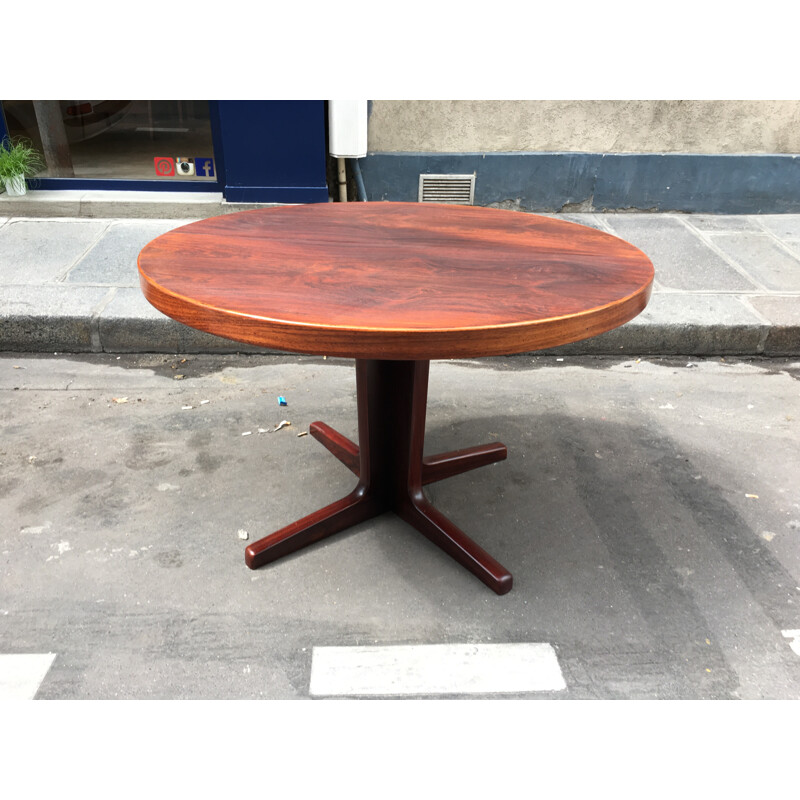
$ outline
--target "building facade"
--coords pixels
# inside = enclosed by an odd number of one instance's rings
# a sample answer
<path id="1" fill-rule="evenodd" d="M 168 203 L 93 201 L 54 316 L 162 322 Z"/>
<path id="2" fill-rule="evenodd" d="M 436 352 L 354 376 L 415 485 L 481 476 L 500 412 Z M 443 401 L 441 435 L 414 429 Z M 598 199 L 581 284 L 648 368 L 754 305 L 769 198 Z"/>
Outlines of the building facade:
<path id="1" fill-rule="evenodd" d="M 357 161 L 366 200 L 420 201 L 441 199 L 533 211 L 661 211 L 719 213 L 797 213 L 800 209 L 800 101 L 613 100 L 603 101 L 424 100 L 377 100 L 368 102 L 368 153 Z M 43 189 L 90 189 L 218 192 L 231 203 L 322 203 L 337 198 L 335 166 L 328 152 L 329 126 L 327 101 L 28 101 L 2 101 L 0 135 L 28 136 L 46 153 L 48 168 L 34 184 Z M 351 163 L 350 198 L 358 195 Z"/>

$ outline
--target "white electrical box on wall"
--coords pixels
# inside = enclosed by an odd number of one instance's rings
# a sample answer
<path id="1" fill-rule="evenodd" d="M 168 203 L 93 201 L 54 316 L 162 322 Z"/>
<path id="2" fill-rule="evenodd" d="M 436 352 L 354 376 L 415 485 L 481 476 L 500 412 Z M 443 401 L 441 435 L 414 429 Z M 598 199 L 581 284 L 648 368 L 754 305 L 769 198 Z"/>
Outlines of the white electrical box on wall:
<path id="1" fill-rule="evenodd" d="M 366 156 L 367 150 L 367 100 L 328 100 L 329 120 L 329 150 L 331 155 L 336 158 L 362 158 Z"/>

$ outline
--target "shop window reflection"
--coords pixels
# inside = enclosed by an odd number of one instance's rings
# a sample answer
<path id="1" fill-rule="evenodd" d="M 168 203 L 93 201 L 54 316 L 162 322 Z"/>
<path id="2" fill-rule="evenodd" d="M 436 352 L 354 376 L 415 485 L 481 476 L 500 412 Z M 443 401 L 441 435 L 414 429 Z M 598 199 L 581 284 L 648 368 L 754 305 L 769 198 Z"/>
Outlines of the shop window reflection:
<path id="1" fill-rule="evenodd" d="M 48 168 L 37 177 L 68 177 L 125 180 L 157 180 L 161 181 L 188 180 L 206 182 L 216 180 L 213 158 L 212 138 L 207 101 L 88 100 L 38 101 L 3 101 L 3 108 L 9 135 L 30 138 L 45 155 Z"/>

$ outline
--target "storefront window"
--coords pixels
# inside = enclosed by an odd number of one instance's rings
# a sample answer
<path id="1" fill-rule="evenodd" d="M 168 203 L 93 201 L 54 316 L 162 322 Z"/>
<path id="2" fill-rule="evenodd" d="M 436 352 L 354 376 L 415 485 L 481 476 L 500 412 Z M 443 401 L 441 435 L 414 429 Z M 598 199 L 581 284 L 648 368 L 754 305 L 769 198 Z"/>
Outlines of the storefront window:
<path id="1" fill-rule="evenodd" d="M 48 167 L 36 177 L 130 180 L 188 181 L 213 182 L 217 179 L 207 101 L 72 100 L 64 101 L 2 101 L 9 137 L 21 136 L 31 139 L 44 155 Z"/>

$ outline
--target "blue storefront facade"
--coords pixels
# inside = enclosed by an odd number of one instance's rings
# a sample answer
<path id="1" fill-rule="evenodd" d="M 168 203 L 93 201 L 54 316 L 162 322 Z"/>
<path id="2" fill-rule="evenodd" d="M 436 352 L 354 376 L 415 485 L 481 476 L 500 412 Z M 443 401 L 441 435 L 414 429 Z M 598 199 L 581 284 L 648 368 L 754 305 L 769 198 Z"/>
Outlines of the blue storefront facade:
<path id="1" fill-rule="evenodd" d="M 1 101 L 0 138 L 24 137 L 32 140 L 47 158 L 47 170 L 36 176 L 35 188 L 50 190 L 68 189 L 124 191 L 217 192 L 229 203 L 304 203 L 329 201 L 327 174 L 326 100 L 242 101 Z"/>

